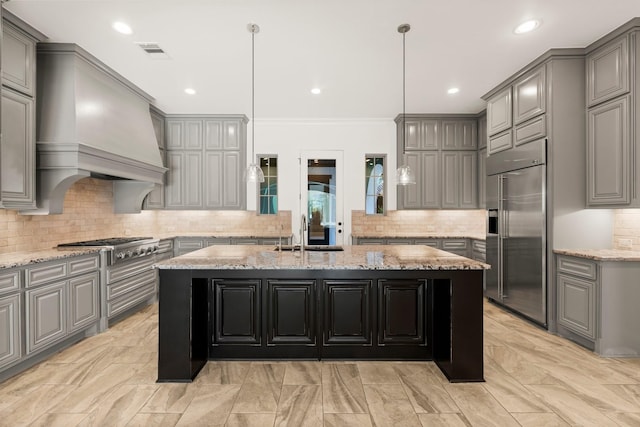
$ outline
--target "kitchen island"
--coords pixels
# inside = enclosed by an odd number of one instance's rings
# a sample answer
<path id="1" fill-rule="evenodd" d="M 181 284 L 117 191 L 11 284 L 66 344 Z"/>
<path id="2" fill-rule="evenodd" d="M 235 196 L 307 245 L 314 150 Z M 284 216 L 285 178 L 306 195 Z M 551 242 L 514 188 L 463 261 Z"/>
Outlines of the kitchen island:
<path id="1" fill-rule="evenodd" d="M 343 251 L 278 251 L 272 246 L 213 246 L 155 264 L 160 271 L 158 382 L 187 382 L 193 380 L 208 359 L 336 359 L 433 360 L 451 382 L 483 381 L 483 270 L 489 268 L 486 264 L 426 246 L 345 246 Z"/>

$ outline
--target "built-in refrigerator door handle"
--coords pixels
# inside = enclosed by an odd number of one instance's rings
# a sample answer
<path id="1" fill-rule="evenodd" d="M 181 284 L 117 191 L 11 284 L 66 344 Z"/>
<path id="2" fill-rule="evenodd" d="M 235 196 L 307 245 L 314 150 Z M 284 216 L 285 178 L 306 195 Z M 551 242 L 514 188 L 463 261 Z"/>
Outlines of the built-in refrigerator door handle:
<path id="1" fill-rule="evenodd" d="M 506 297 L 504 286 L 504 264 L 503 260 L 504 254 L 504 240 L 509 236 L 507 235 L 508 229 L 507 224 L 508 220 L 507 207 L 507 201 L 505 197 L 507 193 L 506 189 L 507 187 L 507 177 L 504 175 L 500 175 L 499 180 L 499 215 L 500 215 L 498 231 L 499 235 L 498 242 L 499 260 L 500 260 L 498 276 L 498 292 L 501 299 L 507 298 Z"/>

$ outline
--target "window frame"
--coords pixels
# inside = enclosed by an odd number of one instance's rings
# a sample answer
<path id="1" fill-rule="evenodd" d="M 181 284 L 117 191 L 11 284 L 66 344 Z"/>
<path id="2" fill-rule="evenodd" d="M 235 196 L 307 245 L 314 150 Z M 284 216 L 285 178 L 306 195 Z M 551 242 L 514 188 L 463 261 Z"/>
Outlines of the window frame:
<path id="1" fill-rule="evenodd" d="M 277 173 L 278 167 L 277 165 L 275 168 L 275 175 L 270 175 L 271 171 L 270 170 L 266 171 L 263 169 L 264 176 L 266 181 L 268 182 L 268 178 L 275 178 L 276 182 L 276 189 L 275 194 L 268 194 L 263 196 L 261 193 L 261 183 L 258 182 L 256 185 L 256 211 L 257 215 L 268 215 L 277 216 L 279 209 L 279 174 Z M 261 199 L 270 199 L 275 197 L 276 203 L 276 208 L 274 212 L 261 213 Z M 262 160 L 265 159 L 274 159 L 278 160 L 278 154 L 256 154 L 256 160 L 262 169 Z"/>
<path id="2" fill-rule="evenodd" d="M 365 215 L 374 216 L 387 216 L 387 199 L 386 195 L 388 195 L 387 186 L 387 179 L 384 178 L 387 176 L 387 154 L 381 153 L 366 153 L 364 158 L 365 162 L 365 175 L 364 184 L 365 202 L 364 211 Z M 382 208 L 382 213 L 375 212 L 371 213 L 367 213 L 367 202 L 369 195 L 367 194 L 370 176 L 368 170 L 368 159 L 372 159 L 375 165 L 378 159 L 382 159 L 382 168 L 383 168 L 381 176 L 383 181 L 382 192 L 383 199 Z"/>

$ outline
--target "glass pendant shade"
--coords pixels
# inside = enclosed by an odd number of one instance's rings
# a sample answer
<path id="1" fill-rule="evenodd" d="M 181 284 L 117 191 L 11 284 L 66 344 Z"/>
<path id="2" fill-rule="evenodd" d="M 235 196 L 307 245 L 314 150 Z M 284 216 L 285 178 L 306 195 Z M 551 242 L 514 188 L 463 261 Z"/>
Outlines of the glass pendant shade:
<path id="1" fill-rule="evenodd" d="M 396 174 L 396 179 L 397 185 L 405 185 L 416 184 L 415 174 L 411 168 L 407 165 L 402 165 L 397 169 Z"/>
<path id="2" fill-rule="evenodd" d="M 247 168 L 245 172 L 245 181 L 253 183 L 260 183 L 264 182 L 264 174 L 261 168 L 255 163 L 251 163 Z"/>

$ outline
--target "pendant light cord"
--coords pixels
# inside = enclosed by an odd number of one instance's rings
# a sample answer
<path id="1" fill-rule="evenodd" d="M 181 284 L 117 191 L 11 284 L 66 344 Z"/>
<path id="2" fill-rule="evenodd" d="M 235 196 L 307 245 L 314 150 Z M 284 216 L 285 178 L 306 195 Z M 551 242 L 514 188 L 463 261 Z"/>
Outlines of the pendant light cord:
<path id="1" fill-rule="evenodd" d="M 251 103 L 252 101 L 252 112 L 251 110 L 252 118 L 251 120 L 252 124 L 252 152 L 251 163 L 255 163 L 255 55 L 254 51 L 255 39 L 255 29 L 252 33 L 252 71 L 251 76 L 252 80 L 252 84 L 251 88 L 252 96 Z"/>
<path id="2" fill-rule="evenodd" d="M 406 77 L 406 49 L 405 44 L 406 36 L 406 32 L 403 32 L 403 65 L 402 69 L 403 75 L 402 85 L 403 99 L 403 121 L 402 119 L 403 127 L 403 153 L 405 152 L 406 146 L 406 81 L 405 83 Z"/>

